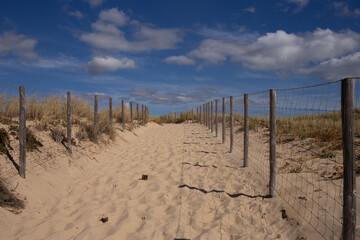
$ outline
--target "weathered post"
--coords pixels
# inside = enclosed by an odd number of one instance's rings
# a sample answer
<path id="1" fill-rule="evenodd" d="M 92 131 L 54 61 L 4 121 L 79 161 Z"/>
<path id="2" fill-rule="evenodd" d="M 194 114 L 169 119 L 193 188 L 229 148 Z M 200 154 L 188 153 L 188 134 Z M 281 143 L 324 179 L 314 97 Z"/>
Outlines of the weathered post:
<path id="1" fill-rule="evenodd" d="M 71 137 L 72 129 L 72 112 L 71 99 L 71 95 L 70 91 L 67 91 L 67 148 L 70 153 L 72 153 L 72 135 Z"/>
<path id="2" fill-rule="evenodd" d="M 140 124 L 140 119 L 139 115 L 140 117 L 139 112 L 139 105 L 137 102 L 137 110 L 136 108 L 137 114 L 137 125 L 139 128 Z"/>
<path id="3" fill-rule="evenodd" d="M 216 137 L 218 137 L 218 99 L 216 99 L 215 102 L 215 125 L 216 133 Z"/>
<path id="4" fill-rule="evenodd" d="M 196 118 L 196 122 L 199 123 L 199 106 L 197 106 Z"/>
<path id="5" fill-rule="evenodd" d="M 210 109 L 211 107 L 210 112 L 210 124 L 211 126 L 210 125 L 211 133 L 213 133 L 213 124 L 214 126 L 213 121 L 213 101 L 211 101 L 210 104 Z"/>
<path id="6" fill-rule="evenodd" d="M 125 131 L 125 119 L 124 104 L 124 100 L 121 100 L 122 115 L 122 129 L 124 133 Z"/>
<path id="7" fill-rule="evenodd" d="M 207 123 L 206 122 L 206 106 L 205 108 L 206 104 L 203 104 L 203 119 L 204 125 L 205 127 Z"/>
<path id="8" fill-rule="evenodd" d="M 269 189 L 269 193 L 270 197 L 275 197 L 276 195 L 276 90 L 271 88 L 270 93 L 270 176 Z"/>
<path id="9" fill-rule="evenodd" d="M 226 108 L 225 98 L 222 98 L 222 142 L 224 145 L 225 141 L 225 136 L 226 134 L 225 129 L 226 131 L 225 126 L 225 122 L 226 124 L 225 120 Z"/>
<path id="10" fill-rule="evenodd" d="M 98 95 L 95 95 L 94 100 L 94 140 L 97 141 L 98 137 L 99 124 L 98 113 Z"/>
<path id="11" fill-rule="evenodd" d="M 186 117 L 186 121 L 188 124 L 189 118 L 189 111 L 187 109 Z"/>
<path id="12" fill-rule="evenodd" d="M 192 120 L 192 124 L 194 121 L 194 109 L 190 110 L 193 112 L 191 112 Z"/>
<path id="13" fill-rule="evenodd" d="M 208 102 L 208 118 L 209 122 L 208 120 L 208 127 L 210 131 L 211 129 L 211 104 L 212 103 Z"/>
<path id="14" fill-rule="evenodd" d="M 112 99 L 110 96 L 109 101 L 109 120 L 111 126 L 113 122 L 112 105 Z"/>
<path id="15" fill-rule="evenodd" d="M 209 130 L 210 128 L 210 104 L 208 101 L 207 106 L 207 126 Z"/>
<path id="16" fill-rule="evenodd" d="M 203 116 L 204 122 L 204 126 L 206 126 L 206 109 L 205 105 L 206 105 L 204 102 L 203 107 Z"/>
<path id="17" fill-rule="evenodd" d="M 146 124 L 146 105 L 144 105 L 144 127 Z"/>
<path id="18" fill-rule="evenodd" d="M 144 127 L 144 106 L 142 103 L 142 124 Z"/>
<path id="19" fill-rule="evenodd" d="M 19 142 L 20 146 L 19 165 L 19 173 L 22 178 L 25 178 L 26 174 L 26 123 L 26 117 L 25 106 L 26 102 L 25 95 L 25 87 L 20 85 L 19 90 L 20 103 L 19 108 Z"/>
<path id="20" fill-rule="evenodd" d="M 130 101 L 130 116 L 131 126 L 131 130 L 133 127 L 133 103 L 134 102 Z"/>
<path id="21" fill-rule="evenodd" d="M 354 145 L 355 131 L 354 112 L 355 108 L 354 99 L 354 79 L 346 78 L 341 81 L 341 100 L 342 130 L 343 152 L 343 166 L 344 170 L 343 195 L 343 215 L 342 238 L 344 240 L 352 240 L 356 238 L 355 229 L 356 231 L 356 183 L 355 160 L 355 149 Z"/>
<path id="22" fill-rule="evenodd" d="M 149 107 L 145 106 L 145 113 L 146 115 L 145 120 L 145 124 L 149 123 L 148 122 L 148 118 L 149 114 L 148 108 Z"/>
<path id="23" fill-rule="evenodd" d="M 205 122 L 204 126 L 207 127 L 207 103 L 205 103 L 204 106 L 204 122 Z"/>
<path id="24" fill-rule="evenodd" d="M 234 139 L 234 125 L 233 127 L 234 123 L 233 110 L 233 96 L 230 96 L 230 153 L 234 152 L 233 151 Z"/>
<path id="25" fill-rule="evenodd" d="M 248 113 L 248 94 L 244 94 L 244 167 L 248 167 L 248 154 L 249 136 L 249 130 Z"/>
<path id="26" fill-rule="evenodd" d="M 200 120 L 200 124 L 202 124 L 202 106 L 200 105 L 199 109 L 199 113 L 200 115 L 199 116 Z"/>

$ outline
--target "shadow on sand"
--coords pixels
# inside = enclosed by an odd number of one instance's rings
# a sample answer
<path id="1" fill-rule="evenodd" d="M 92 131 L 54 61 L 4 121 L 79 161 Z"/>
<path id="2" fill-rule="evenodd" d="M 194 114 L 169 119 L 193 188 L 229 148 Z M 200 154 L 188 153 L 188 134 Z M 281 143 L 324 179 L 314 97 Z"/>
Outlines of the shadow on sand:
<path id="1" fill-rule="evenodd" d="M 222 190 L 212 190 L 208 191 L 204 189 L 188 186 L 190 185 L 182 184 L 184 185 L 180 185 L 179 188 L 185 188 L 185 187 L 192 190 L 196 190 L 201 192 L 205 194 L 212 193 L 224 193 L 228 195 L 229 197 L 234 198 L 240 197 L 243 196 L 245 197 L 254 199 L 255 198 L 262 198 L 262 199 L 266 198 L 270 198 L 270 196 L 268 195 L 251 195 L 244 193 L 239 193 L 231 194 L 226 192 Z"/>

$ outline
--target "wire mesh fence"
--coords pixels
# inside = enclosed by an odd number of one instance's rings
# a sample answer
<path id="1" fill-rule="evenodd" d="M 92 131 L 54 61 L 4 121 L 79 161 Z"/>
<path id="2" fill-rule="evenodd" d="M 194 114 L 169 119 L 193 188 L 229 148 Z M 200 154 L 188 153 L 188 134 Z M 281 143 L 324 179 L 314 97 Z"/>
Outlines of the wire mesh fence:
<path id="1" fill-rule="evenodd" d="M 350 228 L 356 238 L 360 238 L 360 230 L 350 223 L 345 221 L 350 216 L 344 215 L 345 211 L 353 212 L 359 221 L 360 209 L 359 201 L 348 210 L 343 201 L 344 185 L 345 160 L 343 157 L 344 143 L 350 139 L 344 139 L 344 130 L 347 126 L 341 125 L 348 110 L 344 109 L 344 91 L 342 94 L 342 85 L 347 79 L 327 83 L 306 87 L 272 90 L 276 95 L 273 113 L 276 117 L 276 130 L 271 133 L 271 110 L 270 91 L 246 94 L 232 97 L 233 107 L 230 103 L 230 98 L 225 98 L 225 105 L 220 104 L 218 111 L 219 115 L 219 136 L 223 135 L 223 129 L 225 134 L 225 144 L 229 145 L 230 153 L 234 149 L 238 152 L 243 153 L 249 164 L 263 179 L 265 184 L 269 185 L 269 196 L 271 196 L 271 185 L 276 183 L 276 194 L 280 196 L 288 206 L 296 212 L 325 239 L 340 239 Z M 359 109 L 360 101 L 360 80 L 355 77 L 354 82 L 354 139 L 355 148 L 353 153 L 355 157 L 351 161 L 354 166 L 354 172 L 360 173 L 360 113 Z M 211 113 L 211 104 L 202 104 L 201 123 L 211 131 L 211 123 L 216 123 L 212 119 L 215 115 Z M 271 156 L 271 136 L 277 137 L 274 149 L 277 155 Z M 248 126 L 245 125 L 245 97 L 247 97 Z M 272 177 L 270 159 L 276 163 L 274 170 L 276 177 Z M 225 110 L 224 129 L 222 125 L 222 110 Z M 351 185 L 356 185 L 357 178 L 349 179 Z M 356 194 L 356 188 L 348 196 L 354 195 L 355 200 L 359 198 Z M 234 139 L 231 141 L 231 131 L 232 127 L 234 132 Z M 244 137 L 247 127 L 248 131 L 248 137 Z M 233 114 L 231 119 L 230 113 L 232 109 Z M 248 145 L 243 143 L 248 140 Z"/>
<path id="2" fill-rule="evenodd" d="M 146 117 L 145 124 L 148 119 L 148 107 L 143 115 L 136 110 L 139 103 L 132 102 L 135 107 L 131 115 L 130 111 L 130 103 L 124 102 L 124 108 L 121 107 L 122 101 L 118 99 L 113 102 L 109 96 L 103 95 L 89 94 L 25 87 L 24 108 L 26 115 L 22 121 L 26 121 L 26 144 L 23 148 L 26 153 L 26 159 L 22 160 L 26 163 L 26 169 L 30 170 L 38 168 L 44 169 L 56 165 L 56 161 L 61 161 L 68 157 L 75 156 L 77 153 L 72 153 L 71 149 L 72 145 L 81 146 L 83 141 L 90 140 L 97 143 L 97 136 L 103 134 L 111 138 L 115 136 L 114 123 L 124 121 L 128 126 L 128 130 L 137 126 L 131 122 L 131 116 L 132 115 L 133 122 Z M 20 153 L 22 148 L 19 142 L 21 142 L 20 125 L 21 119 L 20 114 L 20 97 L 19 92 L 21 87 L 17 86 L 0 85 L 0 176 L 3 181 L 11 181 L 19 176 L 22 164 Z M 84 144 L 88 147 L 90 146 L 89 143 Z M 69 118 L 72 122 L 67 122 Z"/>
<path id="3" fill-rule="evenodd" d="M 283 199 L 318 232 L 326 239 L 336 239 L 341 237 L 343 198 L 343 174 L 341 112 L 341 104 L 340 81 L 312 87 L 281 90 L 277 91 L 277 132 L 278 193 Z"/>

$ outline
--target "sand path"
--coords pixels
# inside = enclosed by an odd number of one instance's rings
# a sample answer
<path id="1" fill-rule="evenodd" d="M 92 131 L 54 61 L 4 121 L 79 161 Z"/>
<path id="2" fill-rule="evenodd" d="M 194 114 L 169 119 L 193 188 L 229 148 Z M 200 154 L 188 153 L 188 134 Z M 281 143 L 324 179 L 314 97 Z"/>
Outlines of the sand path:
<path id="1" fill-rule="evenodd" d="M 297 224 L 295 219 L 282 219 L 280 212 L 284 205 L 279 198 L 273 199 L 264 198 L 268 190 L 261 177 L 250 168 L 242 168 L 242 161 L 239 153 L 228 153 L 228 145 L 221 144 L 221 137 L 216 138 L 205 127 L 195 124 L 164 125 L 150 124 L 145 128 L 136 129 L 133 133 L 127 132 L 107 149 L 93 156 L 95 161 L 89 161 L 82 169 L 71 166 L 65 167 L 60 170 L 53 170 L 52 174 L 29 174 L 27 179 L 20 184 L 19 191 L 26 193 L 27 203 L 25 210 L 18 216 L 0 208 L 0 239 L 63 239 L 173 239 L 295 239 L 299 236 L 303 236 L 303 226 Z M 149 176 L 147 181 L 138 180 L 143 173 Z M 100 217 L 109 217 L 106 223 L 101 222 Z"/>

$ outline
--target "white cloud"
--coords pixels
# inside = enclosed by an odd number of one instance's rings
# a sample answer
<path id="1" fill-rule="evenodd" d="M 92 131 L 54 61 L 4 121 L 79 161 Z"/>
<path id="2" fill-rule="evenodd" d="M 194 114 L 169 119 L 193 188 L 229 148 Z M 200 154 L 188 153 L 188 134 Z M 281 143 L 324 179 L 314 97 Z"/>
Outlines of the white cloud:
<path id="1" fill-rule="evenodd" d="M 360 76 L 360 52 L 356 52 L 339 58 L 333 58 L 329 60 L 323 62 L 313 67 L 300 69 L 296 72 L 300 74 L 310 75 L 314 75 L 323 78 L 327 80 L 336 80 L 348 77 Z"/>
<path id="2" fill-rule="evenodd" d="M 255 7 L 252 6 L 252 7 L 245 8 L 244 10 L 251 13 L 255 13 L 256 11 Z"/>
<path id="3" fill-rule="evenodd" d="M 149 96 L 155 94 L 156 94 L 157 90 L 153 88 L 130 88 L 132 89 L 128 90 L 128 94 L 132 97 Z"/>
<path id="4" fill-rule="evenodd" d="M 240 55 L 244 53 L 245 49 L 240 48 L 244 44 L 240 41 L 235 41 L 229 42 L 221 40 L 211 39 L 205 39 L 207 40 L 203 40 L 198 48 L 194 50 L 189 53 L 189 56 L 199 58 L 204 60 L 208 62 L 216 64 L 224 61 L 230 56 Z"/>
<path id="5" fill-rule="evenodd" d="M 188 103 L 202 102 L 203 101 L 210 98 L 216 91 L 218 89 L 202 87 L 198 87 L 192 91 L 178 92 L 161 92 L 156 89 L 152 88 L 133 88 L 128 90 L 129 95 L 137 101 L 144 102 L 149 102 L 152 104 L 157 104 L 172 105 Z"/>
<path id="6" fill-rule="evenodd" d="M 221 29 L 214 29 L 206 27 L 203 27 L 196 31 L 196 34 L 200 35 L 200 36 L 208 38 L 217 39 L 228 41 L 241 40 L 247 40 L 256 38 L 259 35 L 255 33 L 245 33 L 247 27 L 243 26 L 237 26 L 236 30 L 234 31 L 228 31 Z"/>
<path id="7" fill-rule="evenodd" d="M 98 21 L 92 24 L 93 32 L 91 33 L 85 33 L 80 36 L 80 39 L 94 47 L 100 49 L 120 51 L 143 51 L 154 50 L 171 49 L 175 48 L 178 42 L 182 41 L 181 33 L 179 29 L 168 29 L 164 28 L 162 29 L 151 27 L 134 20 L 130 21 L 130 18 L 125 13 L 114 8 L 115 9 L 105 10 L 100 13 Z M 125 33 L 118 27 L 126 27 L 129 26 L 134 29 L 133 37 L 134 41 L 130 41 L 126 38 Z"/>
<path id="8" fill-rule="evenodd" d="M 338 12 L 335 13 L 340 16 L 341 16 L 356 17 L 354 18 L 360 17 L 360 9 L 358 8 L 356 8 L 352 10 L 350 10 L 348 4 L 344 2 L 334 2 L 333 5 L 334 9 Z"/>
<path id="9" fill-rule="evenodd" d="M 18 68 L 29 67 L 33 68 L 50 69 L 62 69 L 73 70 L 78 68 L 77 66 L 81 65 L 81 63 L 78 59 L 64 55 L 61 54 L 57 56 L 51 58 L 37 57 L 39 58 L 33 61 L 24 60 L 12 59 L 0 62 L 1 65 L 9 67 Z"/>
<path id="10" fill-rule="evenodd" d="M 69 15 L 72 16 L 76 17 L 80 19 L 84 17 L 82 13 L 78 10 L 72 12 L 68 12 Z"/>
<path id="11" fill-rule="evenodd" d="M 297 5 L 298 10 L 302 10 L 301 9 L 308 5 L 309 1 L 310 0 L 286 0 L 290 3 L 293 3 Z"/>
<path id="12" fill-rule="evenodd" d="M 106 56 L 104 57 L 94 57 L 89 63 L 88 61 L 88 65 L 85 69 L 86 72 L 90 74 L 99 74 L 103 72 L 108 71 L 113 72 L 118 70 L 119 69 L 132 69 L 137 67 L 134 61 L 134 60 L 126 58 L 118 59 L 112 57 Z"/>
<path id="13" fill-rule="evenodd" d="M 113 9 L 104 10 L 100 12 L 99 16 L 99 20 L 102 21 L 112 23 L 116 25 L 117 26 L 123 26 L 125 25 L 129 22 L 130 18 L 122 11 L 120 11 L 116 8 L 111 8 Z"/>
<path id="14" fill-rule="evenodd" d="M 343 56 L 360 49 L 360 34 L 349 30 L 341 32 L 335 32 L 328 29 L 317 29 L 313 32 L 301 33 L 302 34 L 287 33 L 281 30 L 258 37 L 255 41 L 251 42 L 241 41 L 226 41 L 210 39 L 203 40 L 198 48 L 189 53 L 190 56 L 199 58 L 211 63 L 219 63 L 224 61 L 229 58 L 234 62 L 241 62 L 245 67 L 258 70 L 275 71 L 289 71 L 314 64 L 334 58 Z"/>
<path id="15" fill-rule="evenodd" d="M 103 21 L 98 21 L 96 22 L 91 24 L 92 28 L 96 31 L 100 33 L 102 33 L 112 35 L 119 36 L 123 34 L 114 24 L 102 22 Z"/>
<path id="16" fill-rule="evenodd" d="M 89 3 L 91 7 L 96 7 L 102 5 L 102 3 L 106 1 L 107 0 L 84 0 L 84 1 Z"/>
<path id="17" fill-rule="evenodd" d="M 172 56 L 165 59 L 164 60 L 165 62 L 170 64 L 185 65 L 194 65 L 195 63 L 196 62 L 192 59 L 186 56 L 182 55 L 178 56 Z"/>
<path id="18" fill-rule="evenodd" d="M 62 55 L 56 58 L 40 58 L 38 61 L 27 64 L 29 65 L 40 68 L 51 69 L 57 69 L 70 68 L 74 68 L 78 65 L 80 64 L 78 60 L 74 58 Z"/>
<path id="19" fill-rule="evenodd" d="M 9 32 L 5 31 L 1 36 L 0 34 L 0 56 L 5 56 L 10 53 L 16 56 L 30 60 L 33 60 L 38 58 L 37 54 L 34 52 L 34 48 L 37 43 L 37 40 L 31 39 L 26 37 L 25 35 L 17 34 L 14 32 Z"/>

